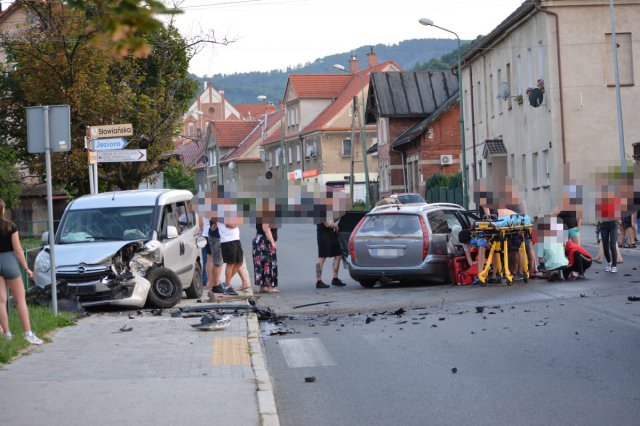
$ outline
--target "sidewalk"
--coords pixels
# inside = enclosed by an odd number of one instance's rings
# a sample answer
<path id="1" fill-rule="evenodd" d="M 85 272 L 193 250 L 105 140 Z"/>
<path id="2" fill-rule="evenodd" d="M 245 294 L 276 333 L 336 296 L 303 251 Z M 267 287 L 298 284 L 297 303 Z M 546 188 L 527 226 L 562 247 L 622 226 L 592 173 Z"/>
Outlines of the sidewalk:
<path id="1" fill-rule="evenodd" d="M 31 352 L 0 368 L 0 391 L 3 407 L 0 411 L 0 425 L 79 425 L 146 424 L 169 425 L 181 424 L 208 425 L 280 425 L 261 344 L 259 326 L 255 313 L 236 314 L 227 328 L 217 331 L 197 331 L 190 324 L 200 323 L 200 318 L 171 317 L 175 309 L 164 310 L 161 316 L 154 316 L 149 310 L 106 313 L 98 313 L 78 321 L 77 325 L 61 329 L 49 337 L 52 342 L 33 348 Z M 246 298 L 224 299 L 223 304 L 247 305 Z M 179 306 L 194 305 L 194 300 L 183 299 Z M 132 327 L 131 331 L 119 331 L 124 327 Z M 201 302 L 207 303 L 206 293 Z"/>

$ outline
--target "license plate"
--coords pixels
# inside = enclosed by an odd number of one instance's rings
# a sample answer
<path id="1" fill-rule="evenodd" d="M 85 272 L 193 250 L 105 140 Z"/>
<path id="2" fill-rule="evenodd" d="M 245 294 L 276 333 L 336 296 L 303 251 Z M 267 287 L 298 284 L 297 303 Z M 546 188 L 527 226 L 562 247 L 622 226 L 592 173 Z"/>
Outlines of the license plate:
<path id="1" fill-rule="evenodd" d="M 396 248 L 374 248 L 376 249 L 371 249 L 371 254 L 372 256 L 381 257 L 398 257 L 403 255 L 404 253 L 404 249 Z"/>

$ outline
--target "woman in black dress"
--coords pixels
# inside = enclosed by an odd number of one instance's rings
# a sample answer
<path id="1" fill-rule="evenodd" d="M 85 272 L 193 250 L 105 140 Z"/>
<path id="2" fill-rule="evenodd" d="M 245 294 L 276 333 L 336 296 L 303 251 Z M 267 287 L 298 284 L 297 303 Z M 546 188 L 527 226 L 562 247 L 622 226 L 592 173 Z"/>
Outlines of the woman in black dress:
<path id="1" fill-rule="evenodd" d="M 277 249 L 277 228 L 271 226 L 268 220 L 263 219 L 261 223 L 256 223 L 256 235 L 252 242 L 255 284 L 260 286 L 260 292 L 267 293 L 278 293 L 278 280 L 277 257 L 276 251 Z"/>

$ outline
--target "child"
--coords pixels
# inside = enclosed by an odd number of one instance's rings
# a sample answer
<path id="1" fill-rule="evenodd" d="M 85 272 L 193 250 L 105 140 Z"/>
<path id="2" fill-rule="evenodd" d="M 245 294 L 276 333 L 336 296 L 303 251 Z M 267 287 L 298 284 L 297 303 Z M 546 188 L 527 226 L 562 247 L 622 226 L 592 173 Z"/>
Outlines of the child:
<path id="1" fill-rule="evenodd" d="M 585 279 L 584 272 L 591 266 L 592 262 L 591 256 L 584 248 L 570 240 L 565 243 L 565 254 L 568 260 L 568 264 L 567 268 L 563 270 L 563 275 L 565 280 L 571 277 L 577 279 Z"/>

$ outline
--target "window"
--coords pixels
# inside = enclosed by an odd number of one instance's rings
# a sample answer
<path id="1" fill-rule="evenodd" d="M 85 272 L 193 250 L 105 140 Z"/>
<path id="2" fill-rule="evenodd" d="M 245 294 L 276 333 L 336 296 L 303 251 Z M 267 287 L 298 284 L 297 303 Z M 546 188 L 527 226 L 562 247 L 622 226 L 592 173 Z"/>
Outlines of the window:
<path id="1" fill-rule="evenodd" d="M 512 154 L 510 156 L 510 171 L 509 176 L 515 179 L 516 178 L 515 161 L 515 156 L 516 155 Z"/>
<path id="2" fill-rule="evenodd" d="M 209 148 L 208 153 L 209 163 L 208 163 L 210 168 L 211 168 L 215 167 L 217 163 L 217 159 L 215 153 L 215 149 L 213 148 Z"/>
<path id="3" fill-rule="evenodd" d="M 543 165 L 542 163 L 544 176 L 543 177 L 543 185 L 546 187 L 550 186 L 550 165 L 549 150 L 547 149 L 548 150 L 543 150 Z"/>
<path id="4" fill-rule="evenodd" d="M 279 167 L 280 164 L 281 154 L 280 148 L 276 148 L 274 151 L 274 165 L 275 167 Z"/>
<path id="5" fill-rule="evenodd" d="M 437 211 L 431 212 L 427 215 L 429 224 L 432 231 L 434 234 L 450 233 L 454 226 L 460 226 L 462 229 L 463 227 L 458 217 L 454 212 L 450 211 Z"/>
<path id="6" fill-rule="evenodd" d="M 542 43 L 542 39 L 538 41 L 537 52 L 537 58 L 538 74 L 538 78 L 544 78 L 545 73 L 544 72 L 544 51 Z"/>
<path id="7" fill-rule="evenodd" d="M 521 162 L 522 184 L 526 191 L 527 185 L 527 169 L 526 158 L 526 154 L 522 154 L 521 161 Z"/>
<path id="8" fill-rule="evenodd" d="M 498 101 L 498 114 L 503 114 L 503 103 L 504 101 L 501 97 Z M 499 85 L 502 83 L 502 71 L 503 70 L 499 69 L 497 71 L 497 81 Z"/>
<path id="9" fill-rule="evenodd" d="M 509 97 L 508 98 L 508 110 L 512 109 L 512 99 L 513 91 L 511 73 L 511 64 L 507 62 L 506 67 L 506 73 L 507 83 L 509 87 L 511 92 Z"/>
<path id="10" fill-rule="evenodd" d="M 527 48 L 527 87 L 535 87 L 536 80 L 533 75 L 533 61 L 531 48 Z"/>
<path id="11" fill-rule="evenodd" d="M 292 164 L 293 160 L 293 155 L 292 148 L 290 145 L 287 149 L 288 153 L 288 164 Z"/>
<path id="12" fill-rule="evenodd" d="M 266 166 L 269 168 L 273 167 L 272 156 L 272 155 L 271 151 L 269 151 L 265 150 L 265 158 Z"/>
<path id="13" fill-rule="evenodd" d="M 490 74 L 489 79 L 489 89 L 490 91 L 489 96 L 489 100 L 488 100 L 490 108 L 490 113 L 492 118 L 495 117 L 495 109 L 494 104 L 495 100 L 494 91 L 494 78 L 493 74 Z"/>
<path id="14" fill-rule="evenodd" d="M 346 139 L 342 140 L 342 156 L 345 157 L 350 157 L 352 154 L 352 141 L 349 139 Z"/>
<path id="15" fill-rule="evenodd" d="M 516 77 L 517 95 L 522 95 L 523 93 L 523 69 L 522 58 L 520 54 L 517 55 L 516 70 Z"/>
<path id="16" fill-rule="evenodd" d="M 482 114 L 483 116 L 482 109 L 482 102 L 481 89 L 481 85 L 480 81 L 477 81 L 476 102 L 476 108 L 478 119 L 478 123 L 482 123 Z"/>
<path id="17" fill-rule="evenodd" d="M 195 132 L 195 127 L 194 123 L 188 123 L 188 136 L 194 136 Z"/>
<path id="18" fill-rule="evenodd" d="M 540 185 L 539 180 L 539 157 L 538 153 L 533 153 L 532 162 L 532 183 L 533 189 L 537 189 Z"/>
<path id="19" fill-rule="evenodd" d="M 168 235 L 168 226 L 173 226 L 178 232 L 180 232 L 177 219 L 176 214 L 173 210 L 171 205 L 164 206 L 161 222 L 161 239 L 166 239 Z"/>
<path id="20" fill-rule="evenodd" d="M 630 33 L 616 33 L 618 64 L 618 68 L 620 85 L 634 85 L 634 80 L 632 46 L 632 39 Z M 606 63 L 605 66 L 607 74 L 607 86 L 615 86 L 614 63 L 614 59 L 612 41 L 612 34 L 605 34 L 605 44 L 606 54 L 605 59 Z"/>
<path id="21" fill-rule="evenodd" d="M 300 162 L 301 160 L 301 146 L 298 142 L 298 144 L 296 144 L 296 162 Z"/>

